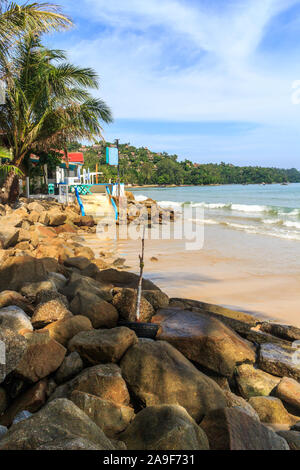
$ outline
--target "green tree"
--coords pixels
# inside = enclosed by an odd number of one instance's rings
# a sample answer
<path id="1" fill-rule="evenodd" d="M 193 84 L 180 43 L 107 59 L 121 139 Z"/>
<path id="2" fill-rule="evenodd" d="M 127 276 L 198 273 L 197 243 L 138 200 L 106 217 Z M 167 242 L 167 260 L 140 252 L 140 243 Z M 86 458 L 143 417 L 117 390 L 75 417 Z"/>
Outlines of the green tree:
<path id="1" fill-rule="evenodd" d="M 62 14 L 60 7 L 56 5 L 48 3 L 39 3 L 35 2 L 30 4 L 27 2 L 21 5 L 14 2 L 4 1 L 1 0 L 0 9 L 0 59 L 4 56 L 15 43 L 19 39 L 25 34 L 30 31 L 34 31 L 36 33 L 44 33 L 53 30 L 59 30 L 69 28 L 73 23 L 66 15 Z"/>
<path id="2" fill-rule="evenodd" d="M 52 50 L 43 46 L 40 39 L 37 35 L 28 34 L 17 44 L 11 59 L 3 60 L 6 79 L 6 104 L 0 107 L 0 127 L 2 131 L 2 143 L 12 150 L 13 155 L 12 164 L 19 169 L 25 157 L 29 152 L 59 148 L 66 150 L 68 143 L 78 139 L 86 139 L 91 140 L 102 135 L 101 121 L 108 123 L 112 121 L 112 115 L 110 110 L 103 100 L 94 98 L 89 92 L 89 88 L 98 89 L 98 76 L 91 68 L 81 68 L 67 62 L 65 52 L 58 50 Z M 3 202 L 13 201 L 17 197 L 16 188 L 16 176 L 11 172 L 7 175 L 2 194 Z"/>

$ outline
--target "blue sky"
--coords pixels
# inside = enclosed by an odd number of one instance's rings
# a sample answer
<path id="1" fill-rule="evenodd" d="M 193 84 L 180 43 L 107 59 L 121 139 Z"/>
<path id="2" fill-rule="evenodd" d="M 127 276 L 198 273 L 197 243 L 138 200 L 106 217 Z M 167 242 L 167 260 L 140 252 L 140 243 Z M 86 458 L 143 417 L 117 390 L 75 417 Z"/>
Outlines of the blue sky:
<path id="1" fill-rule="evenodd" d="M 105 129 L 105 138 L 109 141 L 118 137 L 123 142 L 178 154 L 179 158 L 188 158 L 196 162 L 229 162 L 240 165 L 253 164 L 300 168 L 300 104 L 295 104 L 293 84 L 300 79 L 300 0 L 83 0 L 76 2 L 69 0 L 57 0 L 77 24 L 71 31 L 50 36 L 46 39 L 50 45 L 67 50 L 73 62 L 96 69 L 101 79 L 100 95 L 111 106 L 116 122 Z"/>

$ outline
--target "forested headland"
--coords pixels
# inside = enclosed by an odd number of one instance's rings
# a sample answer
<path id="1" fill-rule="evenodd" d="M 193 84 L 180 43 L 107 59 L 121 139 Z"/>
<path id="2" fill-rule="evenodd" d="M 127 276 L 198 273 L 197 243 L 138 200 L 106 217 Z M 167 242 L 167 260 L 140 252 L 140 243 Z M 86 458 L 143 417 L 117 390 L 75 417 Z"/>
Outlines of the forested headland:
<path id="1" fill-rule="evenodd" d="M 290 169 L 283 169 L 270 167 L 250 166 L 242 167 L 223 162 L 219 164 L 213 163 L 194 163 L 187 159 L 179 161 L 177 155 L 170 155 L 165 152 L 160 153 L 152 151 L 145 147 L 137 148 L 129 144 L 120 144 L 120 174 L 123 182 L 141 185 L 146 184 L 169 185 L 169 184 L 182 185 L 238 184 L 281 183 L 300 183 L 300 171 L 294 168 Z M 97 163 L 99 171 L 103 172 L 104 181 L 112 178 L 113 182 L 117 177 L 117 168 L 106 165 L 105 147 L 112 144 L 101 142 L 92 146 L 86 146 L 79 143 L 70 144 L 69 151 L 83 151 L 85 158 L 85 167 L 95 172 Z"/>

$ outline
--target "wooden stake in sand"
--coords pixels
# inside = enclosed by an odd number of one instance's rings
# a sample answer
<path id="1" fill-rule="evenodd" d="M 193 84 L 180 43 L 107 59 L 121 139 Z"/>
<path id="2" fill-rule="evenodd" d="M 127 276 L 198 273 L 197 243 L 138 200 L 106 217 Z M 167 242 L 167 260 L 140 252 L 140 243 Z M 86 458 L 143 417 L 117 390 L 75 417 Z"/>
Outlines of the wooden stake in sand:
<path id="1" fill-rule="evenodd" d="M 145 225 L 143 226 L 142 243 L 142 253 L 139 257 L 140 263 L 140 272 L 138 286 L 137 291 L 136 312 L 136 321 L 139 321 L 140 317 L 140 309 L 142 290 L 143 271 L 144 269 L 144 261 L 145 241 Z"/>

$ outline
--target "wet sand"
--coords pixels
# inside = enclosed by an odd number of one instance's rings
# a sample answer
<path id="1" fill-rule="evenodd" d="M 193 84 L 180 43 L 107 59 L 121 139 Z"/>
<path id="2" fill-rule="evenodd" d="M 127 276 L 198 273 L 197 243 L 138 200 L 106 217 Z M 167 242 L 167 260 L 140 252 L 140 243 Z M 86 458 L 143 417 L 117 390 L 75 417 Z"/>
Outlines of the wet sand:
<path id="1" fill-rule="evenodd" d="M 256 314 L 260 318 L 277 320 L 282 322 L 300 327 L 300 243 L 238 232 L 219 227 L 205 227 L 205 241 L 203 249 L 195 251 L 186 251 L 184 242 L 176 240 L 146 240 L 145 263 L 145 277 L 152 280 L 165 292 L 171 297 L 178 297 L 194 299 Z M 94 238 L 87 238 L 85 242 L 95 250 L 96 256 L 101 251 L 112 251 L 120 257 L 126 258 L 126 265 L 133 271 L 138 272 L 138 263 L 139 241 L 124 240 L 104 242 Z M 293 248 L 291 257 L 291 242 Z"/>

